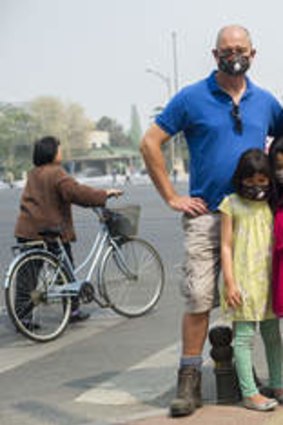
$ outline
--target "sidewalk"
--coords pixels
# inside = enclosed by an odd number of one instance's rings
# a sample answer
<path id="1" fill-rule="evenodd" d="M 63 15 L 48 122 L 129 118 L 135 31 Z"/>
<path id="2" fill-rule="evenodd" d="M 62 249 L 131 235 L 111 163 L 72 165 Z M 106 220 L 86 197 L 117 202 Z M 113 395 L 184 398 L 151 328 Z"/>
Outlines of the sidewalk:
<path id="1" fill-rule="evenodd" d="M 196 410 L 193 415 L 177 418 L 173 418 L 169 417 L 169 405 L 162 411 L 151 412 L 152 414 L 145 417 L 141 417 L 131 418 L 127 421 L 122 422 L 118 425 L 240 425 L 283 425 L 283 406 L 278 406 L 273 412 L 258 412 L 242 407 L 240 402 L 237 404 L 225 405 L 217 404 L 216 387 L 215 375 L 213 369 L 213 363 L 210 358 L 206 363 L 203 369 L 202 389 L 203 401 L 204 404 L 202 408 Z M 254 362 L 255 367 L 261 381 L 266 385 L 267 374 L 267 370 L 262 341 L 258 333 L 255 339 Z"/>
<path id="2" fill-rule="evenodd" d="M 240 425 L 283 425 L 283 407 L 280 406 L 272 412 L 257 412 L 243 408 L 239 406 L 204 405 L 202 408 L 197 410 L 193 415 L 180 418 L 171 418 L 167 416 L 158 416 L 145 418 L 140 420 L 131 421 L 120 425 Z"/>

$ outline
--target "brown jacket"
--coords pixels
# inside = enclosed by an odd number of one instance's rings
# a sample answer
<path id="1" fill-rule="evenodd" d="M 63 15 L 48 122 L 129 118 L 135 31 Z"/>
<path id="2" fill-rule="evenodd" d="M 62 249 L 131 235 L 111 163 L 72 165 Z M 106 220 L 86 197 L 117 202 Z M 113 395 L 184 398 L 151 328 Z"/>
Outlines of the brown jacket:
<path id="1" fill-rule="evenodd" d="M 80 184 L 69 175 L 60 165 L 54 164 L 47 164 L 42 166 L 36 167 L 29 172 L 27 182 L 22 195 L 20 205 L 20 211 L 15 229 L 15 236 L 30 239 L 40 239 L 38 231 L 48 228 L 60 227 L 63 232 L 63 241 L 68 242 L 76 239 L 73 223 L 71 204 L 75 204 L 86 207 L 93 206 L 103 206 L 108 198 L 105 190 L 94 189 L 88 186 Z"/>

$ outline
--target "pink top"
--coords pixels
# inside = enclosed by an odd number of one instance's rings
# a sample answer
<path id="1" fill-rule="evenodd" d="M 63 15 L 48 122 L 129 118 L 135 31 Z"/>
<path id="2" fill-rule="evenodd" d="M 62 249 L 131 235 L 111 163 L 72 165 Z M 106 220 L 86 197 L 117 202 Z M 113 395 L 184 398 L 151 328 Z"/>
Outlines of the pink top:
<path id="1" fill-rule="evenodd" d="M 283 208 L 281 208 L 276 211 L 274 219 L 274 234 L 273 257 L 273 276 L 272 280 L 273 290 L 273 309 L 275 314 L 279 317 L 283 317 Z"/>

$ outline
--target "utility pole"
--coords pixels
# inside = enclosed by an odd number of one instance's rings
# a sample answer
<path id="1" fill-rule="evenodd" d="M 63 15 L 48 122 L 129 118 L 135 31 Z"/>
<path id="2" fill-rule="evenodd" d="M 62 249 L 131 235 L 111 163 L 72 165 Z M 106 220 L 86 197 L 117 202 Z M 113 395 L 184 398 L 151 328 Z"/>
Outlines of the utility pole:
<path id="1" fill-rule="evenodd" d="M 171 78 L 156 70 L 151 68 L 146 68 L 146 72 L 153 74 L 165 83 L 167 90 L 167 101 L 169 101 L 172 95 L 171 86 Z M 174 168 L 175 162 L 175 142 L 174 138 L 172 138 L 169 143 L 170 143 L 170 161 L 171 171 L 172 173 Z M 174 91 L 176 90 L 175 87 L 175 83 L 174 86 Z"/>
<path id="2" fill-rule="evenodd" d="M 172 34 L 172 38 L 173 56 L 173 67 L 174 83 L 174 87 L 175 93 L 177 92 L 179 88 L 178 77 L 178 70 L 177 51 L 177 35 L 176 31 L 173 31 Z"/>
<path id="3" fill-rule="evenodd" d="M 176 94 L 179 88 L 178 73 L 177 47 L 177 35 L 176 31 L 172 31 L 172 36 L 173 66 L 173 75 L 174 87 L 174 91 Z M 178 151 L 178 147 L 180 138 L 180 136 L 178 132 L 175 137 L 173 139 L 171 143 L 171 149 L 174 153 L 172 157 L 174 158 L 174 162 L 172 164 L 172 172 L 176 166 L 176 152 Z"/>

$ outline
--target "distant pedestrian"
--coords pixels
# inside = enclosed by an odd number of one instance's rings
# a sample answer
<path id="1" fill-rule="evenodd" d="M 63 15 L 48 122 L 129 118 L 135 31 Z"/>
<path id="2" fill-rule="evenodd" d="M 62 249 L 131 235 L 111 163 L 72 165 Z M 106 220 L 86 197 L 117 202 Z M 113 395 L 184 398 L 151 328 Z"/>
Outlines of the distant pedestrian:
<path id="1" fill-rule="evenodd" d="M 10 188 L 13 188 L 14 186 L 14 182 L 15 178 L 14 177 L 14 173 L 12 171 L 8 171 L 6 176 L 6 180 Z"/>
<path id="2" fill-rule="evenodd" d="M 174 167 L 172 172 L 173 178 L 173 183 L 175 184 L 177 183 L 178 175 L 178 171 L 176 167 Z"/>
<path id="3" fill-rule="evenodd" d="M 221 213 L 221 252 L 224 283 L 224 289 L 222 303 L 224 310 L 229 313 L 229 318 L 233 321 L 234 335 L 234 355 L 239 383 L 243 398 L 243 405 L 247 408 L 259 411 L 266 411 L 273 410 L 279 402 L 283 404 L 282 369 L 282 344 L 279 323 L 272 310 L 271 269 L 272 260 L 271 256 L 273 217 L 268 201 L 271 194 L 271 174 L 267 155 L 260 149 L 250 149 L 241 156 L 233 178 L 233 183 L 236 193 L 226 197 L 219 206 Z M 260 331 L 263 339 L 269 372 L 269 384 L 274 398 L 268 398 L 260 394 L 254 378 L 252 362 L 252 349 L 257 324 L 259 324 Z"/>
<path id="4" fill-rule="evenodd" d="M 114 166 L 114 168 L 112 168 L 112 185 L 115 186 L 117 182 L 117 170 Z"/>
<path id="5" fill-rule="evenodd" d="M 125 184 L 130 184 L 131 182 L 131 172 L 130 167 L 126 167 L 125 172 Z"/>

